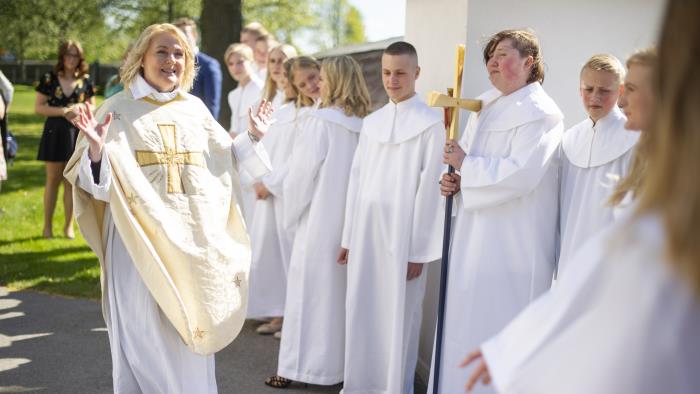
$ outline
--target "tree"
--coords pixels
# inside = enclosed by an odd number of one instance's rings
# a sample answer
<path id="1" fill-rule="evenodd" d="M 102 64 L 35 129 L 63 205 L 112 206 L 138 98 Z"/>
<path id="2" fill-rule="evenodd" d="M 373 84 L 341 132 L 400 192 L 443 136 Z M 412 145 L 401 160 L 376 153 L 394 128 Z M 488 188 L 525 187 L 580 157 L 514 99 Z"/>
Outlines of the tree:
<path id="1" fill-rule="evenodd" d="M 220 123 L 228 130 L 231 114 L 227 99 L 227 92 L 235 88 L 234 80 L 228 76 L 227 68 L 223 61 L 223 54 L 230 43 L 237 42 L 239 39 L 242 21 L 241 8 L 241 0 L 203 0 L 203 6 L 199 25 L 201 32 L 201 42 L 202 50 L 217 59 L 222 67 L 223 83 L 221 101 Z"/>
<path id="2" fill-rule="evenodd" d="M 15 54 L 22 66 L 26 58 L 39 59 L 55 59 L 58 45 L 62 41 L 69 39 L 75 39 L 81 41 L 89 59 L 92 52 L 94 60 L 94 51 L 98 51 L 105 46 L 107 31 L 102 11 L 111 0 L 61 0 L 61 7 L 55 7 L 54 1 L 48 0 L 26 0 L 22 1 L 0 0 L 0 16 L 4 22 L 0 26 L 0 34 L 4 39 L 3 44 Z M 24 76 L 24 67 L 21 68 Z"/>
<path id="3" fill-rule="evenodd" d="M 300 0 L 296 1 L 280 0 L 243 0 L 243 15 L 244 23 L 255 21 L 260 22 L 282 42 L 295 45 L 305 37 L 319 50 L 337 46 L 361 42 L 365 42 L 364 26 L 359 11 L 345 0 Z"/>

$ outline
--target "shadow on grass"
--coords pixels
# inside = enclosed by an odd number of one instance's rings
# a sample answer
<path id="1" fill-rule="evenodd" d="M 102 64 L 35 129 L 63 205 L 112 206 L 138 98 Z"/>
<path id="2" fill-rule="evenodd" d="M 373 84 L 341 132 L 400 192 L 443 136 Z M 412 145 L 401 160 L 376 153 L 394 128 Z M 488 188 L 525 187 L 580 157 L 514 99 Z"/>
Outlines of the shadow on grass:
<path id="1" fill-rule="evenodd" d="M 41 131 L 41 127 L 43 127 L 46 117 L 38 115 L 34 113 L 29 112 L 19 112 L 13 111 L 12 107 L 8 115 L 8 125 L 10 130 L 17 128 L 40 125 L 39 131 Z M 24 134 L 23 132 L 18 134 Z"/>
<path id="2" fill-rule="evenodd" d="M 5 245 L 20 244 L 26 242 L 43 240 L 44 238 L 40 236 L 34 236 L 30 237 L 21 238 L 7 239 L 0 239 L 0 247 L 7 246 Z M 0 262 L 1 264 L 2 260 L 6 255 L 2 253 L 0 253 Z"/>
<path id="3" fill-rule="evenodd" d="M 98 298 L 100 294 L 99 271 L 99 263 L 87 245 L 51 249 L 44 251 L 17 252 L 10 254 L 0 254 L 0 284 L 22 289 L 30 289 L 77 297 Z M 61 258 L 73 254 L 80 254 L 74 258 L 67 260 Z M 91 255 L 81 256 L 88 253 Z"/>
<path id="4" fill-rule="evenodd" d="M 23 161 L 15 161 L 15 166 L 8 168 L 9 176 L 8 181 L 3 182 L 2 187 L 3 193 L 9 193 L 21 190 L 26 190 L 45 186 L 45 172 L 42 162 L 30 163 L 26 163 Z"/>

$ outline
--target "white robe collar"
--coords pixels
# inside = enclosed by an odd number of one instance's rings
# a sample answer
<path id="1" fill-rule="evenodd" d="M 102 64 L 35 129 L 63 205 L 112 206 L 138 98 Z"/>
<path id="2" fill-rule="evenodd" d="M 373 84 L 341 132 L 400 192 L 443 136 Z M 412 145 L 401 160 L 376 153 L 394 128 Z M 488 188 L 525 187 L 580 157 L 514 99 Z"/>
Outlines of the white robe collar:
<path id="1" fill-rule="evenodd" d="M 433 109 L 427 106 L 416 93 L 411 98 L 397 103 L 390 101 L 383 107 L 366 117 L 363 123 L 363 132 L 369 137 L 383 143 L 399 144 L 415 137 L 427 129 L 438 123 L 442 122 L 441 116 Z"/>
<path id="2" fill-rule="evenodd" d="M 518 126 L 552 116 L 562 120 L 563 115 L 558 106 L 547 94 L 538 82 L 533 82 L 506 96 L 496 89 L 492 89 L 482 94 L 477 98 L 483 101 L 483 108 L 479 114 L 480 118 L 484 115 L 480 122 L 479 130 L 488 131 L 501 131 L 510 130 Z"/>
<path id="3" fill-rule="evenodd" d="M 639 132 L 624 129 L 626 118 L 620 109 L 616 105 L 611 112 L 593 125 L 593 121 L 589 118 L 579 123 L 566 131 L 563 137 L 562 148 L 568 159 L 573 165 L 582 168 L 598 167 L 617 159 L 625 154 L 634 147 L 640 136 Z"/>
<path id="4" fill-rule="evenodd" d="M 167 102 L 172 100 L 181 94 L 181 90 L 177 88 L 171 92 L 159 92 L 153 87 L 139 74 L 137 74 L 133 82 L 130 84 L 129 89 L 134 99 L 138 100 L 147 97 L 159 102 Z"/>
<path id="5" fill-rule="evenodd" d="M 362 127 L 362 119 L 356 116 L 349 116 L 343 113 L 342 110 L 336 107 L 331 107 L 327 108 L 316 109 L 308 115 L 314 117 L 339 125 L 352 132 L 359 133 Z"/>

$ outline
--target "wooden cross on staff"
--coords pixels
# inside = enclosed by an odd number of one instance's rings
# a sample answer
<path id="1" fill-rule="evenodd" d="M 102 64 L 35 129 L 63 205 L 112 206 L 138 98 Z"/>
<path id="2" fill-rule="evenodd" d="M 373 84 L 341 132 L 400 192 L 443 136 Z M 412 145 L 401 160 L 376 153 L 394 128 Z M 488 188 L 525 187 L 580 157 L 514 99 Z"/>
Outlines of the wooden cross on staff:
<path id="1" fill-rule="evenodd" d="M 457 45 L 455 83 L 453 88 L 448 89 L 449 95 L 445 95 L 434 91 L 428 95 L 428 105 L 434 107 L 444 107 L 446 112 L 446 118 L 447 140 L 457 140 L 457 129 L 459 125 L 459 108 L 477 112 L 481 110 L 482 102 L 478 100 L 460 98 L 464 65 L 465 45 Z M 445 215 L 443 237 L 442 262 L 436 335 L 436 344 L 433 374 L 433 394 L 439 393 L 440 372 L 442 347 L 447 284 L 449 267 L 449 256 L 451 221 L 452 214 L 453 196 L 446 196 Z M 456 170 L 450 165 L 447 173 L 452 174 Z"/>

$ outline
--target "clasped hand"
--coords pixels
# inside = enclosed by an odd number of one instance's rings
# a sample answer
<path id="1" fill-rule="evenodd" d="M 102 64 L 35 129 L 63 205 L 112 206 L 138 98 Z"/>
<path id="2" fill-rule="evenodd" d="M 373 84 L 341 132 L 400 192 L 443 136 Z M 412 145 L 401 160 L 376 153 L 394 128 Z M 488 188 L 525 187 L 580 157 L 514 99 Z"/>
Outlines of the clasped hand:
<path id="1" fill-rule="evenodd" d="M 253 184 L 253 185 L 256 196 L 256 199 L 260 200 L 264 200 L 268 198 L 269 197 L 271 193 L 270 192 L 264 184 L 265 183 L 259 182 L 257 182 Z"/>
<path id="2" fill-rule="evenodd" d="M 466 154 L 459 144 L 454 140 L 448 140 L 445 145 L 443 159 L 444 164 L 448 164 L 456 169 L 460 169 Z"/>

